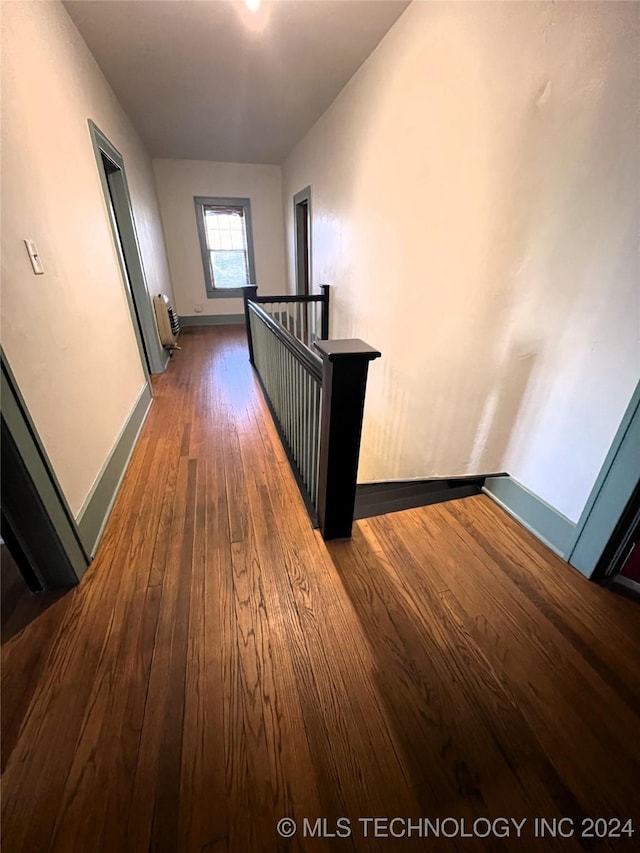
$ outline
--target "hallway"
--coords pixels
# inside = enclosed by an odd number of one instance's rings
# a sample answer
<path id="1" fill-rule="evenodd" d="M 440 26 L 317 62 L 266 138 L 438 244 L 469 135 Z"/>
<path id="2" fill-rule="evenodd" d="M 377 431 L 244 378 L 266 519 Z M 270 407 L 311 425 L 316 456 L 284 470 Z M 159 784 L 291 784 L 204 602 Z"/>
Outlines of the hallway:
<path id="1" fill-rule="evenodd" d="M 3 849 L 8 853 L 54 851 L 65 853 L 317 850 L 489 850 L 633 850 L 640 830 L 637 783 L 640 766 L 640 612 L 636 604 L 591 584 L 538 543 L 483 495 L 355 523 L 353 539 L 325 544 L 310 523 L 248 360 L 243 328 L 216 326 L 187 329 L 167 373 L 153 380 L 155 399 L 95 559 L 80 586 L 65 595 L 25 603 L 11 615 L 25 626 L 8 632 L 2 648 Z M 389 837 L 358 818 L 465 818 L 513 818 L 527 823 L 508 837 L 432 839 Z M 635 837 L 587 842 L 578 838 L 583 818 L 634 818 Z M 338 817 L 350 819 L 350 837 L 302 839 L 304 818 L 327 817 L 326 830 L 335 832 Z M 572 818 L 573 838 L 534 838 L 534 818 Z M 299 834 L 289 842 L 278 837 L 275 823 L 285 816 L 297 820 Z"/>

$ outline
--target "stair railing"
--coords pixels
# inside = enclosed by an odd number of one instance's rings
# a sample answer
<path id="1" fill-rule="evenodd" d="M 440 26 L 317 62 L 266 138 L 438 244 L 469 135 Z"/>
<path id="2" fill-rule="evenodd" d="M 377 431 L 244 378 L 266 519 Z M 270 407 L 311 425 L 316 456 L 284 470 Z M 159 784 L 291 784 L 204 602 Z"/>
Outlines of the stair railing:
<path id="1" fill-rule="evenodd" d="M 328 339 L 329 307 L 330 285 L 320 285 L 321 294 L 305 295 L 270 296 L 257 296 L 257 286 L 251 285 L 244 288 L 245 302 L 247 298 L 262 306 L 263 310 L 277 322 L 286 328 L 297 338 L 310 347 L 317 339 Z"/>
<path id="2" fill-rule="evenodd" d="M 246 287 L 244 293 L 245 314 L 250 362 L 254 367 L 312 522 L 319 527 L 325 539 L 350 537 L 352 527 L 365 394 L 369 362 L 382 354 L 359 339 L 328 341 L 328 312 L 329 286 L 324 284 L 322 296 L 281 296 L 257 297 L 255 286 Z M 314 327 L 327 337 L 322 339 L 315 337 L 312 315 L 320 305 L 319 325 Z"/>

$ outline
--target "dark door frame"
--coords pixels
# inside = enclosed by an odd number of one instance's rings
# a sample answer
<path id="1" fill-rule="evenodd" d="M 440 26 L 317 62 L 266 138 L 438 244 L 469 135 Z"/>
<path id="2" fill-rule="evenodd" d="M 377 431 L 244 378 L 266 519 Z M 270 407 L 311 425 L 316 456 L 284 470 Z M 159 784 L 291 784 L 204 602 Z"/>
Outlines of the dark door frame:
<path id="1" fill-rule="evenodd" d="M 297 295 L 308 295 L 311 291 L 311 187 L 308 186 L 294 195 L 293 201 L 294 205 L 294 231 L 295 253 L 296 291 Z"/>
<path id="2" fill-rule="evenodd" d="M 567 551 L 568 562 L 594 581 L 602 576 L 602 558 L 624 516 L 640 480 L 640 383 L 638 383 L 576 527 L 575 533 Z"/>
<path id="3" fill-rule="evenodd" d="M 31 590 L 65 588 L 77 584 L 90 563 L 90 557 L 82 542 L 78 528 L 28 411 L 4 353 L 0 348 L 1 376 L 1 406 L 0 410 L 2 470 L 2 533 Z"/>
<path id="4" fill-rule="evenodd" d="M 113 238 L 125 287 L 125 291 L 143 367 L 148 381 L 149 373 L 163 373 L 169 358 L 160 342 L 141 257 L 123 159 L 120 153 L 94 123 L 89 119 L 88 124 Z"/>

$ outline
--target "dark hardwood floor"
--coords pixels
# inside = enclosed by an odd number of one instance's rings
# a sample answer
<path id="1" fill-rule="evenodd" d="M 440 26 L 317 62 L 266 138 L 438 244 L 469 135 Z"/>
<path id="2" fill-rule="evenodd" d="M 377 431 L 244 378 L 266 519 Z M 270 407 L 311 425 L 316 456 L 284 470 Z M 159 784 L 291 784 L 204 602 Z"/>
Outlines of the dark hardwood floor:
<path id="1" fill-rule="evenodd" d="M 2 647 L 3 845 L 4 853 L 181 851 L 372 850 L 549 851 L 640 849 L 640 662 L 640 607 L 590 583 L 544 548 L 483 495 L 359 521 L 352 540 L 326 544 L 312 528 L 247 359 L 243 330 L 233 327 L 188 329 L 166 374 L 154 381 L 155 400 L 94 561 L 79 588 L 42 600 L 41 611 L 8 633 Z M 582 839 L 583 818 L 602 818 L 596 833 L 616 831 L 616 819 L 634 819 L 634 837 Z M 566 819 L 560 828 L 568 837 L 535 837 L 538 819 Z M 346 837 L 304 837 L 304 820 L 328 819 L 323 829 Z M 299 832 L 289 841 L 278 836 L 275 823 L 284 816 L 296 819 Z M 404 819 L 393 824 L 360 822 L 372 817 Z M 419 837 L 439 825 L 442 837 Z"/>

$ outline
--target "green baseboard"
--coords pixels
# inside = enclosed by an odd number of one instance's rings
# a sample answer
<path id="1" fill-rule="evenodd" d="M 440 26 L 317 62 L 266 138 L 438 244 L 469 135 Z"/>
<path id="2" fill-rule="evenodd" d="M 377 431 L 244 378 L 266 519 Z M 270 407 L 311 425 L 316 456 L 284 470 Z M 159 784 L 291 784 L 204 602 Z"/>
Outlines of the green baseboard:
<path id="1" fill-rule="evenodd" d="M 150 386 L 146 384 L 142 390 L 119 436 L 114 445 L 76 519 L 81 539 L 87 551 L 93 556 L 96 550 L 141 430 L 153 400 Z"/>
<path id="2" fill-rule="evenodd" d="M 497 479 L 487 479 L 483 488 L 485 493 L 508 513 L 559 556 L 566 560 L 575 534 L 576 525 L 567 518 L 511 477 L 504 477 Z"/>
<path id="3" fill-rule="evenodd" d="M 192 315 L 180 316 L 179 320 L 181 327 L 207 326 L 224 325 L 243 325 L 245 322 L 244 314 L 231 314 L 209 315 L 199 314 L 201 315 Z"/>

